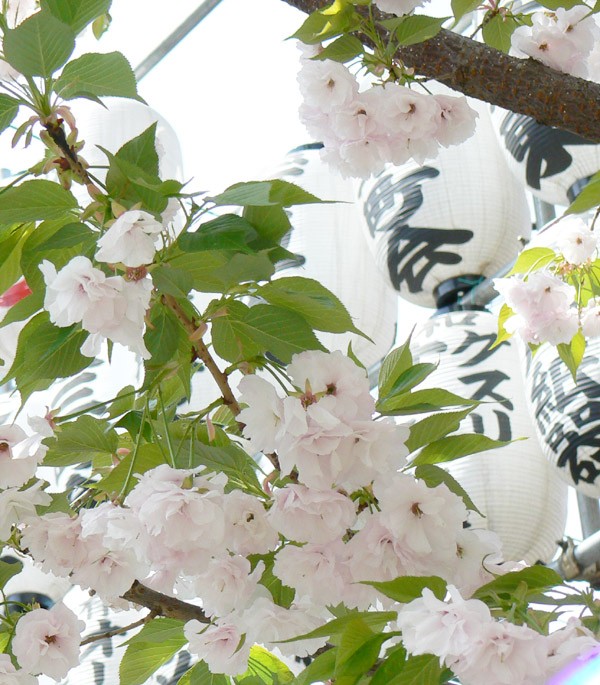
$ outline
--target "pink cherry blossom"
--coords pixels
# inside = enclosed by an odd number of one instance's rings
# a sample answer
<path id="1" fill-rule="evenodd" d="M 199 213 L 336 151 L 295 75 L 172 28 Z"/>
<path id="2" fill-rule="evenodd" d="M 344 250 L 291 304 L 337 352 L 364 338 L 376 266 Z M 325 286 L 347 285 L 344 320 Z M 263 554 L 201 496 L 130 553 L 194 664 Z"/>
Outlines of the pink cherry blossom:
<path id="1" fill-rule="evenodd" d="M 33 674 L 43 674 L 59 680 L 67 675 L 68 671 L 79 663 L 79 647 L 81 640 L 81 632 L 85 626 L 84 622 L 77 619 L 76 615 L 62 603 L 57 603 L 50 609 L 36 609 L 27 613 L 19 619 L 12 643 L 12 650 L 20 666 L 26 671 Z"/>
<path id="2" fill-rule="evenodd" d="M 9 654 L 0 654 L 0 682 L 4 685 L 37 685 L 37 678 L 20 669 L 17 670 L 12 663 Z"/>
<path id="3" fill-rule="evenodd" d="M 0 488 L 19 487 L 23 485 L 34 476 L 39 462 L 37 453 L 31 456 L 26 451 L 18 450 L 19 445 L 23 445 L 27 439 L 26 433 L 18 425 L 10 425 L 0 426 Z"/>
<path id="4" fill-rule="evenodd" d="M 228 675 L 237 675 L 244 672 L 247 668 L 250 646 L 238 628 L 234 625 L 222 622 L 207 626 L 194 619 L 186 623 L 184 627 L 184 633 L 189 642 L 189 651 L 207 663 L 211 673 L 222 673 Z"/>
<path id="5" fill-rule="evenodd" d="M 121 263 L 128 267 L 138 267 L 152 263 L 156 250 L 156 242 L 163 228 L 162 224 L 157 221 L 152 215 L 140 210 L 133 210 L 122 213 L 98 241 L 99 249 L 96 254 L 96 260 L 103 262 L 107 262 L 112 264 Z"/>
<path id="6" fill-rule="evenodd" d="M 600 336 L 600 304 L 595 299 L 591 299 L 581 312 L 581 326 L 583 334 L 587 338 L 596 338 Z"/>
<path id="7" fill-rule="evenodd" d="M 598 239 L 596 234 L 590 230 L 586 223 L 579 217 L 568 216 L 559 222 L 555 235 L 557 235 L 557 247 L 567 262 L 578 266 L 583 264 L 594 257 L 597 252 L 598 246 Z"/>
<path id="8" fill-rule="evenodd" d="M 393 14 L 400 16 L 409 13 L 417 7 L 423 6 L 429 0 L 374 0 L 374 4 L 378 6 L 381 11 Z"/>
<path id="9" fill-rule="evenodd" d="M 435 137 L 438 142 L 445 147 L 462 143 L 474 134 L 478 113 L 470 107 L 465 97 L 437 94 L 433 96 L 439 107 Z"/>

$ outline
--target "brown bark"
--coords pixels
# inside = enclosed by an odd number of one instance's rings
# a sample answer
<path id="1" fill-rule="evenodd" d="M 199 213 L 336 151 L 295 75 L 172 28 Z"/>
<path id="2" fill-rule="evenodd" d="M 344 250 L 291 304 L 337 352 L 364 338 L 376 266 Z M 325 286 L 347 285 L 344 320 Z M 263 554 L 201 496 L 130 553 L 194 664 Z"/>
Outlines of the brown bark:
<path id="1" fill-rule="evenodd" d="M 534 118 L 539 122 L 575 133 L 593 142 L 600 142 L 600 85 L 553 70 L 531 59 L 519 59 L 505 54 L 488 46 L 447 30 L 442 30 L 437 36 L 425 42 L 399 48 L 396 54 L 407 66 L 414 68 L 417 74 L 436 80 L 466 95 Z M 329 0 L 282 0 L 288 4 L 304 12 L 310 12 L 330 4 Z"/>

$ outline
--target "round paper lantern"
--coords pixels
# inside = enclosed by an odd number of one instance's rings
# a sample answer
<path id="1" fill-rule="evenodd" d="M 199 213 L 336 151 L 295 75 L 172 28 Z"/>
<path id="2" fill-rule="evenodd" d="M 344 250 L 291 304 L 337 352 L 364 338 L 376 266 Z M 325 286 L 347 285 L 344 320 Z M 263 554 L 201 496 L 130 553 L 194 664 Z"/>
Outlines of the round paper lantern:
<path id="1" fill-rule="evenodd" d="M 290 152 L 277 176 L 300 186 L 323 200 L 336 200 L 338 203 L 293 206 L 290 213 L 292 229 L 283 245 L 289 250 L 302 256 L 302 265 L 290 264 L 279 270 L 280 276 L 301 276 L 319 281 L 339 298 L 351 315 L 356 326 L 370 337 L 374 343 L 354 334 L 317 333 L 326 348 L 346 352 L 350 341 L 354 352 L 367 368 L 378 362 L 389 350 L 395 340 L 397 316 L 397 295 L 380 274 L 367 245 L 363 229 L 364 220 L 356 201 L 355 184 L 329 168 L 320 158 L 320 143 L 300 147 Z"/>
<path id="2" fill-rule="evenodd" d="M 167 121 L 159 114 L 147 105 L 130 99 L 103 97 L 104 107 L 94 102 L 86 101 L 79 101 L 72 107 L 80 137 L 86 143 L 80 154 L 90 165 L 107 166 L 107 156 L 96 146 L 101 146 L 114 154 L 126 142 L 139 135 L 151 125 L 156 122 L 156 147 L 159 159 L 160 176 L 164 179 L 183 179 L 181 149 L 176 133 Z M 106 169 L 92 169 L 92 174 L 102 180 L 106 177 Z"/>
<path id="3" fill-rule="evenodd" d="M 529 117 L 494 107 L 492 119 L 504 153 L 505 158 L 513 174 L 535 196 L 548 203 L 566 206 L 570 204 L 585 185 L 590 177 L 600 169 L 600 147 L 573 133 L 541 124 Z"/>
<path id="4" fill-rule="evenodd" d="M 573 382 L 570 372 L 553 346 L 543 345 L 528 363 L 527 378 L 527 394 L 530 408 L 542 449 L 558 475 L 566 482 L 585 495 L 594 498 L 600 497 L 600 372 L 598 360 L 600 356 L 600 339 L 589 340 L 584 357 L 578 371 L 577 384 Z"/>
<path id="5" fill-rule="evenodd" d="M 439 362 L 439 367 L 426 381 L 427 387 L 441 387 L 463 397 L 483 401 L 462 423 L 459 432 L 484 434 L 492 439 L 511 440 L 527 438 L 497 449 L 465 457 L 443 465 L 465 489 L 486 518 L 475 515 L 469 520 L 474 526 L 487 528 L 497 533 L 502 540 L 505 558 L 532 563 L 551 560 L 563 535 L 567 511 L 567 488 L 546 459 L 535 436 L 535 429 L 529 416 L 516 343 L 511 340 L 491 349 L 496 337 L 497 317 L 486 311 L 441 313 L 420 325 L 414 332 L 411 347 L 419 362 Z"/>
<path id="6" fill-rule="evenodd" d="M 400 166 L 388 165 L 379 175 L 360 184 L 359 194 L 366 221 L 368 239 L 378 264 L 400 296 L 416 304 L 431 307 L 442 307 L 456 301 L 457 297 L 485 278 L 493 276 L 514 259 L 522 246 L 520 240 L 528 238 L 532 229 L 525 191 L 510 173 L 493 130 L 489 114 L 480 107 L 476 134 L 461 145 L 440 149 L 439 156 L 420 165 L 413 161 Z"/>
<path id="7" fill-rule="evenodd" d="M 42 571 L 34 565 L 30 558 L 19 554 L 7 547 L 4 554 L 0 557 L 0 561 L 7 563 L 15 563 L 20 562 L 24 565 L 21 572 L 11 577 L 4 587 L 3 592 L 8 602 L 27 604 L 38 603 L 40 607 L 48 609 L 56 603 L 62 600 L 65 595 L 72 587 L 68 580 L 53 575 Z M 13 605 L 10 610 L 19 611 L 18 605 Z"/>

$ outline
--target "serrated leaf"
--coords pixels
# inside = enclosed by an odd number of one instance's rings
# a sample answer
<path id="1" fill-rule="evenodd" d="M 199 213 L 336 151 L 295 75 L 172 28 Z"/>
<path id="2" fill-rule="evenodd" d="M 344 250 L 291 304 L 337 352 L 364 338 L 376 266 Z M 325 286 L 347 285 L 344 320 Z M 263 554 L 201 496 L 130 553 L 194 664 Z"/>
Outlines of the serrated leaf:
<path id="1" fill-rule="evenodd" d="M 428 487 L 435 487 L 441 483 L 445 484 L 451 492 L 460 497 L 467 508 L 476 512 L 481 516 L 485 518 L 484 514 L 478 509 L 469 495 L 453 476 L 443 469 L 432 464 L 424 464 L 417 467 L 415 471 L 415 477 L 424 481 Z"/>
<path id="2" fill-rule="evenodd" d="M 178 240 L 179 247 L 185 252 L 191 252 L 213 250 L 231 250 L 249 253 L 254 251 L 249 247 L 249 243 L 256 239 L 258 235 L 251 223 L 242 217 L 232 214 L 226 214 L 199 226 L 197 231 L 192 233 L 183 233 Z"/>
<path id="3" fill-rule="evenodd" d="M 168 661 L 186 644 L 187 640 L 183 633 L 183 623 L 174 619 L 164 618 L 157 618 L 146 624 L 138 634 L 127 641 L 127 648 L 121 662 L 119 670 L 121 685 L 141 685 L 161 666 Z"/>
<path id="4" fill-rule="evenodd" d="M 550 10 L 554 11 L 560 8 L 570 9 L 578 5 L 584 5 L 585 3 L 580 0 L 538 0 L 538 4 Z"/>
<path id="5" fill-rule="evenodd" d="M 75 33 L 79 33 L 88 24 L 93 21 L 98 17 L 108 12 L 111 4 L 111 0 L 41 0 L 41 7 L 50 11 L 57 19 L 71 27 Z"/>
<path id="6" fill-rule="evenodd" d="M 10 224 L 41 220 L 46 220 L 62 218 L 77 207 L 77 202 L 73 195 L 58 184 L 47 180 L 38 179 L 25 182 L 19 185 L 8 188 L 0 192 L 0 224 Z"/>
<path id="7" fill-rule="evenodd" d="M 585 212 L 600 205 L 600 173 L 596 173 L 577 195 L 564 214 L 577 214 Z"/>
<path id="8" fill-rule="evenodd" d="M 34 14 L 25 20 L 14 29 L 4 31 L 3 50 L 5 59 L 18 71 L 28 77 L 38 76 L 43 77 L 51 77 L 53 73 L 67 62 L 75 47 L 75 33 L 70 27 L 57 19 L 48 10 L 43 10 Z"/>
<path id="9" fill-rule="evenodd" d="M 187 334 L 179 324 L 174 314 L 164 306 L 159 304 L 151 310 L 150 319 L 144 337 L 144 341 L 148 350 L 152 356 L 151 363 L 158 365 L 165 364 L 177 353 L 180 337 L 184 336 L 187 340 Z"/>
<path id="10" fill-rule="evenodd" d="M 319 627 L 312 631 L 280 642 L 288 643 L 300 640 L 333 636 L 342 634 L 347 626 L 354 621 L 358 619 L 362 620 L 367 626 L 375 630 L 379 630 L 389 622 L 397 619 L 397 612 L 392 611 L 384 612 L 373 611 L 367 612 L 361 612 L 353 611 L 342 617 L 336 618 L 324 625 Z"/>
<path id="11" fill-rule="evenodd" d="M 0 132 L 4 131 L 12 122 L 18 113 L 19 107 L 19 102 L 13 98 L 5 94 L 0 94 Z"/>
<path id="12" fill-rule="evenodd" d="M 536 565 L 517 571 L 509 572 L 498 577 L 476 590 L 471 598 L 492 601 L 496 595 L 511 598 L 516 591 L 526 587 L 526 597 L 562 584 L 563 580 L 556 571 L 540 565 Z"/>
<path id="13" fill-rule="evenodd" d="M 396 39 L 400 45 L 411 45 L 425 41 L 430 39 L 437 35 L 441 29 L 444 22 L 448 17 L 439 18 L 422 15 L 410 15 L 405 17 L 395 31 L 395 35 Z"/>
<path id="14" fill-rule="evenodd" d="M 234 678 L 235 685 L 244 685 L 252 683 L 268 685 L 288 685 L 293 682 L 294 678 L 293 674 L 285 664 L 273 654 L 260 645 L 253 645 L 250 650 L 248 668 L 245 673 Z"/>
<path id="15" fill-rule="evenodd" d="M 428 377 L 437 369 L 438 364 L 430 363 L 418 363 L 413 365 L 408 369 L 400 374 L 395 381 L 391 389 L 386 397 L 386 399 L 398 396 L 408 392 L 417 385 L 424 381 Z"/>
<path id="16" fill-rule="evenodd" d="M 405 444 L 411 453 L 421 447 L 458 430 L 461 421 L 473 410 L 469 407 L 460 411 L 439 413 L 425 418 L 418 422 L 410 426 L 410 435 Z"/>
<path id="17" fill-rule="evenodd" d="M 514 265 L 505 277 L 509 277 L 514 274 L 528 274 L 546 267 L 556 259 L 556 252 L 550 248 L 544 247 L 534 247 L 523 250 L 519 255 Z"/>
<path id="18" fill-rule="evenodd" d="M 488 13 L 484 19 L 482 30 L 482 36 L 485 43 L 489 46 L 505 53 L 509 53 L 511 46 L 511 35 L 520 24 L 510 15 L 497 13 L 492 16 Z"/>
<path id="19" fill-rule="evenodd" d="M 54 87 L 55 91 L 64 99 L 69 100 L 81 97 L 90 97 L 94 98 L 108 96 L 138 99 L 136 79 L 133 71 L 125 56 L 119 52 L 103 53 L 88 53 L 66 64 Z"/>
<path id="20" fill-rule="evenodd" d="M 329 59 L 338 62 L 344 63 L 356 57 L 364 52 L 364 47 L 362 43 L 359 39 L 352 35 L 344 34 L 330 43 L 319 53 L 312 59 L 317 60 L 322 60 Z"/>
<path id="21" fill-rule="evenodd" d="M 294 276 L 280 278 L 265 285 L 258 289 L 256 294 L 274 305 L 292 310 L 304 318 L 313 329 L 337 333 L 343 333 L 347 331 L 359 332 L 354 325 L 348 312 L 339 299 L 330 291 L 318 282 L 312 279 Z"/>
<path id="22" fill-rule="evenodd" d="M 337 681 L 347 676 L 359 676 L 367 672 L 377 660 L 381 646 L 391 635 L 375 634 L 363 620 L 357 619 L 347 625 L 340 637 L 335 669 L 335 677 Z"/>
<path id="23" fill-rule="evenodd" d="M 511 441 L 503 441 L 491 439 L 484 435 L 476 434 L 461 434 L 455 435 L 447 436 L 424 447 L 418 455 L 412 460 L 411 465 L 416 466 L 424 464 L 430 464 L 445 463 L 466 456 L 477 453 L 499 448 L 511 443 Z"/>
<path id="24" fill-rule="evenodd" d="M 386 596 L 400 603 L 407 603 L 421 597 L 424 589 L 429 588 L 438 599 L 443 600 L 446 594 L 447 582 L 441 578 L 436 576 L 402 576 L 391 581 L 378 582 L 370 581 L 364 581 L 362 583 L 373 587 Z"/>
<path id="25" fill-rule="evenodd" d="M 466 14 L 475 10 L 481 4 L 481 0 L 452 0 L 451 5 L 453 14 L 456 21 L 460 19 Z"/>
<path id="26" fill-rule="evenodd" d="M 118 445 L 118 436 L 114 430 L 107 421 L 84 414 L 71 423 L 62 424 L 55 438 L 48 440 L 49 449 L 44 459 L 44 466 L 62 467 L 89 461 L 98 455 L 111 455 L 116 452 Z"/>
<path id="27" fill-rule="evenodd" d="M 383 361 L 379 374 L 378 386 L 379 390 L 379 397 L 384 398 L 390 394 L 394 384 L 400 376 L 412 366 L 413 362 L 412 355 L 410 351 L 410 347 L 411 337 L 409 337 L 404 344 L 390 352 Z"/>
<path id="28" fill-rule="evenodd" d="M 312 203 L 320 203 L 325 202 L 296 185 L 279 179 L 274 180 L 245 182 L 232 185 L 222 193 L 209 199 L 218 205 L 257 206 L 266 206 L 279 205 L 283 207 L 289 207 L 294 205 Z"/>
<path id="29" fill-rule="evenodd" d="M 273 205 L 269 206 L 246 206 L 243 211 L 243 217 L 250 222 L 258 234 L 265 239 L 274 242 L 279 242 L 283 236 L 291 230 L 291 225 L 288 214 L 281 205 Z"/>
<path id="30" fill-rule="evenodd" d="M 438 411 L 442 409 L 461 406 L 474 406 L 480 403 L 478 401 L 464 398 L 443 389 L 433 388 L 434 389 L 418 390 L 414 392 L 388 398 L 379 401 L 376 406 L 377 410 L 386 415 L 406 415 L 429 412 Z"/>
<path id="31" fill-rule="evenodd" d="M 356 28 L 358 23 L 356 14 L 350 4 L 341 0 L 334 0 L 331 5 L 322 10 L 311 13 L 303 23 L 302 26 L 289 38 L 295 38 L 307 44 L 316 44 L 345 32 L 348 32 Z"/>
<path id="32" fill-rule="evenodd" d="M 167 263 L 162 263 L 152 270 L 152 278 L 154 286 L 162 293 L 171 295 L 177 298 L 186 298 L 193 285 L 193 280 L 189 273 L 183 269 L 174 268 Z"/>
<path id="33" fill-rule="evenodd" d="M 440 666 L 439 661 L 439 657 L 432 655 L 410 656 L 404 663 L 401 673 L 401 680 L 397 681 L 399 685 L 431 685 L 439 685 L 447 679 L 441 677 L 444 673 L 448 674 L 448 677 L 452 677 L 448 670 Z"/>

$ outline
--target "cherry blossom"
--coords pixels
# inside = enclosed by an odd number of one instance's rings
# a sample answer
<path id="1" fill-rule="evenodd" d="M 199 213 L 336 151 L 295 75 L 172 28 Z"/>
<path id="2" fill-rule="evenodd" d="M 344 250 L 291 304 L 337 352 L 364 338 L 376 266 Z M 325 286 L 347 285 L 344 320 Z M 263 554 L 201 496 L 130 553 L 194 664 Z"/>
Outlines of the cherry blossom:
<path id="1" fill-rule="evenodd" d="M 30 456 L 28 451 L 17 452 L 16 448 L 27 440 L 27 434 L 17 425 L 0 426 L 0 488 L 19 487 L 23 485 L 34 476 L 39 462 L 42 455 L 34 454 Z"/>
<path id="2" fill-rule="evenodd" d="M 400 16 L 409 13 L 417 7 L 423 6 L 429 0 L 374 0 L 374 4 L 378 6 L 381 11 L 393 14 Z"/>
<path id="3" fill-rule="evenodd" d="M 101 262 L 116 263 L 121 263 L 128 267 L 138 267 L 152 263 L 156 250 L 155 244 L 164 226 L 148 213 L 140 210 L 131 210 L 120 215 L 98 241 L 99 249 L 96 253 L 96 259 Z"/>
<path id="4" fill-rule="evenodd" d="M 84 622 L 77 619 L 76 615 L 62 603 L 57 603 L 50 609 L 34 609 L 19 619 L 12 643 L 12 650 L 20 666 L 26 671 L 35 675 L 44 674 L 58 680 L 66 676 L 69 670 L 79 663 L 79 647 L 81 639 L 81 632 L 85 626 Z"/>
<path id="5" fill-rule="evenodd" d="M 9 654 L 0 654 L 0 681 L 5 685 L 37 685 L 37 679 L 21 669 L 16 669 L 12 663 Z"/>
<path id="6" fill-rule="evenodd" d="M 207 626 L 194 619 L 186 623 L 184 627 L 184 633 L 189 642 L 189 650 L 207 663 L 211 673 L 222 673 L 228 675 L 238 675 L 246 670 L 250 650 L 250 646 L 238 628 L 225 622 L 217 622 L 216 624 Z"/>

